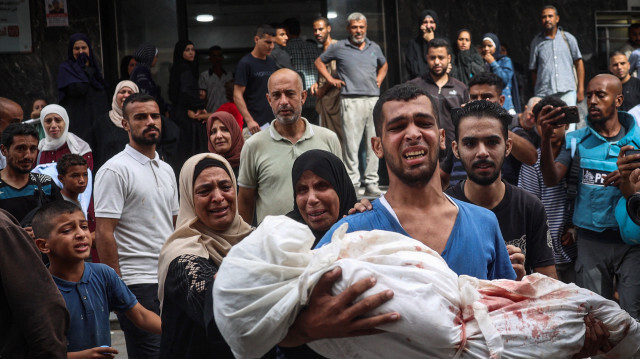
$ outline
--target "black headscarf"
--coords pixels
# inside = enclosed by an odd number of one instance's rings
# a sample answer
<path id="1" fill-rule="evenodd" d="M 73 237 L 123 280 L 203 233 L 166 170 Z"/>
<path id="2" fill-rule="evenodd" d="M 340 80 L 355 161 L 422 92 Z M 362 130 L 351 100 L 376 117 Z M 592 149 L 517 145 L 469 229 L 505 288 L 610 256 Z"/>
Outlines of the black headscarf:
<path id="1" fill-rule="evenodd" d="M 60 65 L 57 80 L 57 88 L 61 90 L 71 84 L 74 83 L 86 82 L 96 89 L 101 90 L 105 88 L 105 84 L 104 79 L 96 62 L 90 41 L 87 35 L 81 33 L 77 33 L 70 36 L 68 44 L 68 59 Z M 76 60 L 73 55 L 73 45 L 80 40 L 84 41 L 87 45 L 89 50 L 89 57 L 82 53 Z M 59 102 L 64 98 L 64 91 L 59 91 Z M 85 71 L 87 59 L 88 60 L 91 71 Z"/>
<path id="2" fill-rule="evenodd" d="M 459 50 L 457 46 L 454 47 L 454 55 L 452 61 L 452 69 L 450 75 L 467 85 L 473 76 L 485 71 L 483 58 L 481 57 L 473 46 L 473 42 L 471 42 L 469 50 Z M 457 40 L 462 32 L 467 32 L 471 35 L 470 30 L 463 28 L 457 32 L 455 40 Z"/>
<path id="3" fill-rule="evenodd" d="M 188 61 L 183 58 L 183 53 L 188 45 L 193 45 L 193 42 L 186 40 L 181 40 L 174 46 L 173 61 L 170 73 L 170 78 L 169 91 L 170 99 L 173 103 L 177 103 L 180 95 L 180 78 L 182 73 L 186 71 L 190 71 L 196 80 L 197 84 L 198 74 L 198 69 L 196 61 Z"/>
<path id="4" fill-rule="evenodd" d="M 306 225 L 295 201 L 296 191 L 296 184 L 304 172 L 308 170 L 330 183 L 337 194 L 340 202 L 338 219 L 342 218 L 353 207 L 357 200 L 356 194 L 351 180 L 348 175 L 342 160 L 330 152 L 322 150 L 310 150 L 305 152 L 296 159 L 293 165 L 292 172 L 292 181 L 294 193 L 294 206 L 292 211 L 287 214 L 287 216 Z M 316 239 L 314 247 L 327 231 L 312 231 Z"/>
<path id="5" fill-rule="evenodd" d="M 424 10 L 423 10 L 420 15 L 419 21 L 420 25 L 428 15 L 429 16 L 432 17 L 437 26 L 439 21 L 437 13 L 434 10 L 428 9 Z"/>

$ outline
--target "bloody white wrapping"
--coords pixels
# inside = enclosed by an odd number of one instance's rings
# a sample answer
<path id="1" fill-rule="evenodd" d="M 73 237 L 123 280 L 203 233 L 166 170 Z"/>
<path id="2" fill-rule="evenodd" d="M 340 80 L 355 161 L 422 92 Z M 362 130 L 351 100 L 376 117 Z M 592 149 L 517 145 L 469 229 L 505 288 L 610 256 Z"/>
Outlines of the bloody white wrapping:
<path id="1" fill-rule="evenodd" d="M 640 325 L 615 303 L 586 290 L 539 275 L 530 275 L 520 282 L 505 280 L 486 281 L 454 274 L 438 254 L 419 242 L 396 233 L 381 231 L 345 233 L 346 225 L 335 232 L 331 244 L 316 250 L 310 250 L 314 237 L 307 227 L 283 216 L 266 218 L 258 229 L 231 250 L 220 268 L 214 286 L 214 312 L 217 326 L 238 358 L 257 358 L 265 353 L 285 337 L 298 312 L 307 302 L 314 285 L 325 272 L 338 266 L 342 267 L 342 277 L 332 289 L 337 294 L 360 279 L 375 276 L 378 284 L 362 295 L 367 296 L 388 289 L 394 290 L 394 298 L 370 314 L 395 311 L 401 314 L 401 321 L 381 327 L 386 333 L 371 336 L 337 339 L 318 340 L 309 344 L 316 352 L 330 358 L 568 358 L 582 348 L 585 333 L 584 316 L 589 312 L 604 322 L 610 332 L 610 341 L 615 345 L 606 358 L 640 358 Z"/>

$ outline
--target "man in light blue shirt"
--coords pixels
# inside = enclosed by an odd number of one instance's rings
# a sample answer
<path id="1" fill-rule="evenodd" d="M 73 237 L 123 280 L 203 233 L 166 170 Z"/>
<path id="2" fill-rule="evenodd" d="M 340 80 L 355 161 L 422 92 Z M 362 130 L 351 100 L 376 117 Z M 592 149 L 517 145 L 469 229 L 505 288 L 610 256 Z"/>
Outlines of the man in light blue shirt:
<path id="1" fill-rule="evenodd" d="M 541 18 L 544 31 L 535 36 L 531 43 L 529 69 L 532 73 L 532 81 L 535 86 L 535 96 L 539 97 L 552 96 L 559 97 L 569 105 L 573 106 L 584 99 L 584 66 L 577 42 L 574 36 L 557 26 L 560 18 L 555 7 L 548 5 L 543 8 Z M 575 65 L 575 76 L 573 69 Z"/>

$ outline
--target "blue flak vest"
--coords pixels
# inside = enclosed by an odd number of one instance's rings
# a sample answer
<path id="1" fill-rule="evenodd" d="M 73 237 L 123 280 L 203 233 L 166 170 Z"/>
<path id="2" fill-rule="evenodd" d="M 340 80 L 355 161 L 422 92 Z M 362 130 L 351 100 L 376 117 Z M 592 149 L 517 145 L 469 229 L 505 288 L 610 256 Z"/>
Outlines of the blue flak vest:
<path id="1" fill-rule="evenodd" d="M 578 191 L 573 218 L 573 222 L 576 226 L 598 232 L 608 229 L 619 230 L 623 233 L 627 233 L 633 237 L 640 238 L 640 228 L 628 219 L 617 218 L 616 208 L 621 204 L 626 204 L 626 200 L 618 188 L 614 186 L 604 186 L 605 175 L 617 169 L 617 159 L 621 146 L 632 145 L 636 149 L 640 148 L 640 130 L 636 124 L 633 116 L 628 113 L 619 111 L 618 116 L 620 122 L 627 132 L 623 138 L 616 142 L 609 142 L 591 127 L 587 118 L 587 127 L 568 133 L 566 142 L 567 148 L 571 150 L 573 156 L 577 148 L 580 159 L 580 177 L 578 181 Z M 635 227 L 625 228 L 631 225 Z"/>

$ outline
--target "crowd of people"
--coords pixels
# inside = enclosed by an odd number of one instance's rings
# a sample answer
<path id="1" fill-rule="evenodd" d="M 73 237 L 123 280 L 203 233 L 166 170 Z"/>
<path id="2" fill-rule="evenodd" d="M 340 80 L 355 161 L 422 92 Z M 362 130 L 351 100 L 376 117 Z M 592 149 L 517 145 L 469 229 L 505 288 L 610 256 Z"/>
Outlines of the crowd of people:
<path id="1" fill-rule="evenodd" d="M 559 26 L 560 15 L 552 5 L 541 9 L 542 32 L 532 39 L 529 66 L 536 95 L 524 102 L 514 65 L 495 33 L 485 33 L 476 44 L 470 29 L 460 29 L 452 42 L 438 35 L 439 18 L 432 9 L 420 13 L 418 35 L 409 41 L 403 60 L 412 80 L 380 92 L 389 68 L 381 47 L 367 37 L 367 18 L 358 11 L 347 16 L 347 39 L 333 40 L 329 20 L 321 17 L 312 22 L 315 43 L 300 39 L 300 22 L 294 18 L 256 28 L 253 49 L 239 61 L 234 74 L 224 70 L 224 50 L 217 45 L 208 49 L 210 69 L 198 71 L 195 45 L 186 39 L 175 44 L 167 102 L 152 75 L 159 49 L 146 42 L 122 60 L 120 83 L 110 88 L 103 78 L 88 37 L 78 33 L 69 38 L 68 59 L 59 66 L 57 105 L 36 98 L 29 108 L 37 126 L 24 122 L 23 108 L 10 99 L 0 97 L 0 228 L 7 257 L 1 264 L 0 357 L 111 358 L 118 353 L 111 345 L 108 315 L 116 311 L 130 358 L 234 357 L 214 315 L 213 291 L 216 274 L 230 250 L 271 216 L 285 216 L 308 227 L 314 238 L 313 249 L 326 245 L 344 222 L 350 231 L 387 230 L 410 237 L 436 251 L 456 274 L 478 278 L 518 280 L 535 273 L 578 285 L 615 302 L 634 319 L 640 319 L 640 228 L 628 214 L 627 199 L 640 190 L 640 153 L 628 152 L 640 148 L 640 81 L 634 75 L 640 53 L 640 23 L 629 27 L 629 44 L 610 55 L 610 74 L 600 74 L 587 81 L 577 38 Z M 362 279 L 336 295 L 330 289 L 340 276 L 339 268 L 323 275 L 310 293 L 308 302 L 265 358 L 323 358 L 305 344 L 320 339 L 376 334 L 381 325 L 402 320 L 402 313 L 366 314 L 394 297 L 390 289 L 370 295 L 376 278 Z M 615 344 L 607 340 L 609 328 L 586 313 L 577 358 L 609 351 Z M 569 120 L 575 105 L 585 100 L 589 114 L 577 124 Z M 378 172 L 380 158 L 386 163 L 390 183 L 386 192 L 380 190 Z"/>

